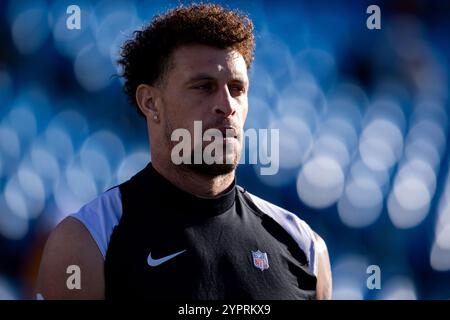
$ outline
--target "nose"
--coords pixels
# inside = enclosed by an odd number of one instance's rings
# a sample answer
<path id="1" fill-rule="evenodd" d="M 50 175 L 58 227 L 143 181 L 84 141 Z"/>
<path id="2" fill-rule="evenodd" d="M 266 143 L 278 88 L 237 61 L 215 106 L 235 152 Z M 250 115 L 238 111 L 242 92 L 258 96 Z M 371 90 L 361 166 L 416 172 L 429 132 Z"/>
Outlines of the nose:
<path id="1" fill-rule="evenodd" d="M 218 95 L 217 101 L 214 106 L 212 111 L 216 114 L 222 115 L 222 116 L 226 117 L 234 115 L 236 112 L 236 108 L 234 99 L 231 95 L 227 85 L 226 85 L 220 90 L 218 90 Z"/>

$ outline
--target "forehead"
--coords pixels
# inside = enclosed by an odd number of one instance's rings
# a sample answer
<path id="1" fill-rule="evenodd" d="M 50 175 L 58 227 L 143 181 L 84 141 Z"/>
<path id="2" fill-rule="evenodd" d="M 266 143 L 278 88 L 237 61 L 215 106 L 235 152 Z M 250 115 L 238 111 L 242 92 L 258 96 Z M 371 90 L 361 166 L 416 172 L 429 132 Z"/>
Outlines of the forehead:
<path id="1" fill-rule="evenodd" d="M 230 49 L 221 49 L 203 45 L 191 45 L 187 46 L 183 46 L 175 50 L 172 59 L 173 70 L 176 75 L 188 78 L 193 75 L 199 73 L 207 73 L 218 77 L 222 75 L 226 77 L 247 79 L 247 67 L 244 58 L 238 51 Z"/>

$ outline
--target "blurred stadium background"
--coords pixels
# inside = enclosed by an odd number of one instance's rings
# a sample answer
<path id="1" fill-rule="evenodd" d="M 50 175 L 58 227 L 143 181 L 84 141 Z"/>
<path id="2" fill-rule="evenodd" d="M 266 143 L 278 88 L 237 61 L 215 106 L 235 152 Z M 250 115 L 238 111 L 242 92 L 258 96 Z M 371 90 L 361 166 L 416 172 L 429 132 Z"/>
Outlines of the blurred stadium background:
<path id="1" fill-rule="evenodd" d="M 296 213 L 318 231 L 328 244 L 334 278 L 334 299 L 450 299 L 450 187 L 448 137 L 449 104 L 450 2 L 406 1 L 379 2 L 333 1 L 230 1 L 227 6 L 248 12 L 255 23 L 257 35 L 256 60 L 251 72 L 250 109 L 246 128 L 280 128 L 280 170 L 276 176 L 259 176 L 259 166 L 243 165 L 238 169 L 238 182 L 252 192 Z M 180 3 L 163 1 L 0 1 L 0 299 L 32 299 L 32 291 L 42 249 L 49 232 L 59 221 L 108 188 L 127 179 L 149 160 L 145 123 L 127 103 L 121 87 L 116 61 L 121 43 L 152 17 Z M 71 3 L 81 7 L 81 30 L 68 30 L 66 9 Z M 368 4 L 378 4 L 381 9 L 381 30 L 367 30 Z M 366 268 L 377 264 L 381 270 L 381 290 L 368 290 Z"/>

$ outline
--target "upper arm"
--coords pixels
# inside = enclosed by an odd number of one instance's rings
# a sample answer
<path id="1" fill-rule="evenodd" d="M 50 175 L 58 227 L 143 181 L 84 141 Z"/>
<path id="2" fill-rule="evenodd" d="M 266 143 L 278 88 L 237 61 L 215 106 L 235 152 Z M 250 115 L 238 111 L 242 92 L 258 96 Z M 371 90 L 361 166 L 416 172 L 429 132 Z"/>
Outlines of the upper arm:
<path id="1" fill-rule="evenodd" d="M 47 241 L 42 257 L 37 281 L 36 292 L 42 295 L 44 299 L 104 299 L 104 259 L 95 242 L 89 232 L 81 222 L 74 218 L 68 217 L 59 224 L 52 233 Z M 68 280 L 70 285 L 72 278 L 68 279 L 73 275 L 78 271 L 68 271 L 68 267 L 73 265 L 78 266 L 79 270 L 80 289 L 73 288 L 69 289 Z"/>
<path id="2" fill-rule="evenodd" d="M 315 243 L 315 247 L 317 267 L 317 288 L 316 286 L 317 294 L 317 299 L 323 299 L 327 300 L 332 298 L 332 279 L 330 263 L 327 247 L 323 239 L 318 235 L 314 233 L 315 237 L 314 241 Z"/>

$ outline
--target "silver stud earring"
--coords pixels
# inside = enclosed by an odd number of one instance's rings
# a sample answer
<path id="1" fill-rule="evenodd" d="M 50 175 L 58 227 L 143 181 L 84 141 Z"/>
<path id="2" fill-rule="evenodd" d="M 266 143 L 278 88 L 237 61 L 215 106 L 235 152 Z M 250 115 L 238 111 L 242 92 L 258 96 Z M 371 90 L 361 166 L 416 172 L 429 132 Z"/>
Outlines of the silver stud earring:
<path id="1" fill-rule="evenodd" d="M 153 117 L 155 121 L 158 120 L 158 115 L 155 114 Z"/>

